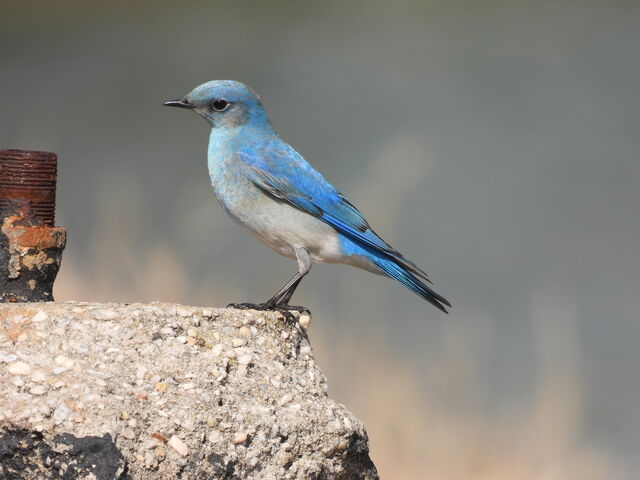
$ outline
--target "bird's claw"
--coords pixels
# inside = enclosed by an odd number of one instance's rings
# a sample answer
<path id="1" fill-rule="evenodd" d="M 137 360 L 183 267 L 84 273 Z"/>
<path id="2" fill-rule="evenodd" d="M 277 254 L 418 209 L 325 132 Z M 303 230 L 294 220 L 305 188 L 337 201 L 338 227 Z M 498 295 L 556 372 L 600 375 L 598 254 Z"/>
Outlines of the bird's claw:
<path id="1" fill-rule="evenodd" d="M 300 314 L 305 313 L 309 315 L 311 314 L 310 310 L 306 307 L 302 306 L 282 305 L 276 305 L 269 302 L 259 304 L 249 303 L 231 303 L 227 305 L 227 308 L 231 308 L 241 310 L 275 311 L 282 313 L 286 313 L 297 312 Z"/>
<path id="2" fill-rule="evenodd" d="M 231 303 L 227 305 L 227 308 L 231 308 L 241 310 L 255 310 L 262 311 L 273 310 L 273 306 L 266 303 L 259 304 L 249 303 Z"/>
<path id="3" fill-rule="evenodd" d="M 286 313 L 297 312 L 301 314 L 305 313 L 309 315 L 311 314 L 310 310 L 306 307 L 302 306 L 284 305 L 281 305 L 273 308 L 273 309 L 282 313 Z"/>

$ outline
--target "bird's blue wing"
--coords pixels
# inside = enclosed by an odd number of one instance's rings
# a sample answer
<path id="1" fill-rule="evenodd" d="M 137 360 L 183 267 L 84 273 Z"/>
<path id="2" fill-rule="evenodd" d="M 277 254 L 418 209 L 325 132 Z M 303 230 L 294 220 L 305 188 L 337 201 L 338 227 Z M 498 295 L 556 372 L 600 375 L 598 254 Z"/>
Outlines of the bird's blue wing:
<path id="1" fill-rule="evenodd" d="M 293 148 L 282 142 L 276 142 L 263 145 L 243 148 L 236 155 L 246 169 L 247 176 L 256 186 L 274 197 L 287 202 L 301 210 L 320 219 L 362 247 L 394 262 L 405 268 L 410 272 L 428 281 L 427 274 L 405 258 L 376 234 L 359 211 L 319 173 L 300 156 Z"/>

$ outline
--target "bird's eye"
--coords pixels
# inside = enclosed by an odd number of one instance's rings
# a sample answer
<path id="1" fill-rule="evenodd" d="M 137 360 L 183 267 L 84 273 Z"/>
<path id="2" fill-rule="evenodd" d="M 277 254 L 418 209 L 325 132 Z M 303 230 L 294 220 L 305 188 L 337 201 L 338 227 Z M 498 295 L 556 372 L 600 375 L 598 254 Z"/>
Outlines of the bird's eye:
<path id="1" fill-rule="evenodd" d="M 219 112 L 225 111 L 229 106 L 230 105 L 228 101 L 221 99 L 217 99 L 219 100 L 215 100 L 212 104 L 213 109 Z"/>

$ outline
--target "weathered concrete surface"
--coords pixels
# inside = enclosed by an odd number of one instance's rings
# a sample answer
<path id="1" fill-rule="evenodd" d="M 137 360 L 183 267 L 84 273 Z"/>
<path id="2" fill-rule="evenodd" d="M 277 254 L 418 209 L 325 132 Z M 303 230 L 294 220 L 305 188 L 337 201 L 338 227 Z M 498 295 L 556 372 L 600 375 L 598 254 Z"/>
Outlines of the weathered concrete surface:
<path id="1" fill-rule="evenodd" d="M 295 318 L 285 319 L 280 313 L 198 308 L 167 304 L 132 304 L 41 303 L 0 305 L 0 478 L 18 479 L 337 479 L 377 479 L 376 470 L 369 456 L 366 429 L 350 412 L 327 397 L 327 382 L 314 360 L 306 331 Z"/>

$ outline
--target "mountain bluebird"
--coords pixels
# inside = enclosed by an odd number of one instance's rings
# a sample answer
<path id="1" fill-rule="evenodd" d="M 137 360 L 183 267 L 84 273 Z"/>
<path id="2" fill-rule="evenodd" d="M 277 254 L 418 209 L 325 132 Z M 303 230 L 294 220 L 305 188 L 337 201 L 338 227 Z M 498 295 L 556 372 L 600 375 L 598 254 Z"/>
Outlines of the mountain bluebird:
<path id="1" fill-rule="evenodd" d="M 445 313 L 449 302 L 425 284 L 428 279 L 426 273 L 404 257 L 378 236 L 358 210 L 299 154 L 279 136 L 273 128 L 257 94 L 244 84 L 234 81 L 211 81 L 197 87 L 181 99 L 168 101 L 164 105 L 194 110 L 211 125 L 208 152 L 208 170 L 215 195 L 226 212 L 266 245 L 282 255 L 297 260 L 298 272 L 270 299 L 261 305 L 243 304 L 264 309 L 287 309 L 289 300 L 303 277 L 309 272 L 313 263 L 339 263 L 351 265 L 376 274 L 388 276 L 401 283 Z"/>

